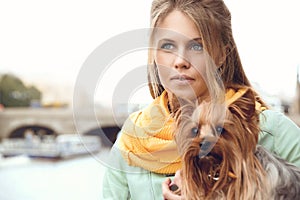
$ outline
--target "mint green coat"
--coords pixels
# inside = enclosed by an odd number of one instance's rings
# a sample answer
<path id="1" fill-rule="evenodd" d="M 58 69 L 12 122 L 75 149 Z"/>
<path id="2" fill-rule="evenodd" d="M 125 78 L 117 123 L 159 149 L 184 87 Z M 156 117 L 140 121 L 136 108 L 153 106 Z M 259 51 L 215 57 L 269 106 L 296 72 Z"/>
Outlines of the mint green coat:
<path id="1" fill-rule="evenodd" d="M 125 200 L 129 199 L 136 200 L 162 200 L 161 184 L 167 177 L 163 175 L 147 171 L 139 167 L 135 167 L 129 166 L 123 159 L 117 147 L 113 147 L 106 171 L 103 178 L 102 200 Z M 260 127 L 261 131 L 259 139 L 259 143 L 274 153 L 294 164 L 300 168 L 300 128 L 288 118 L 283 115 L 282 113 L 270 110 L 265 110 L 260 116 Z"/>

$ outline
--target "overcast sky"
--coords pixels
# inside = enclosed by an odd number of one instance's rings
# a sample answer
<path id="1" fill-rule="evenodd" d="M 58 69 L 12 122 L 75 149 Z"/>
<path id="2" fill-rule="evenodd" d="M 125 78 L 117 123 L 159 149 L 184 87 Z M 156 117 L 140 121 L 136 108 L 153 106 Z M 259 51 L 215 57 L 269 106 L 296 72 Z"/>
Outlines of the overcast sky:
<path id="1" fill-rule="evenodd" d="M 149 20 L 150 0 L 131 0 L 127 1 L 121 0 L 110 1 L 88 0 L 83 1 L 63 0 L 44 1 L 40 0 L 12 0 L 8 1 L 0 0 L 0 73 L 12 73 L 22 78 L 28 84 L 37 84 L 42 90 L 46 90 L 45 99 L 50 101 L 55 99 L 68 101 L 72 99 L 73 87 L 80 68 L 89 55 L 100 45 L 105 41 L 118 34 L 135 29 L 149 27 Z M 260 85 L 266 92 L 288 98 L 292 98 L 295 91 L 296 76 L 297 68 L 300 64 L 300 28 L 299 24 L 300 16 L 300 5 L 299 0 L 276 1 L 272 0 L 227 0 L 226 2 L 232 14 L 233 31 L 235 38 L 245 70 L 251 81 Z M 124 63 L 131 65 L 139 66 L 146 63 L 146 52 L 136 52 L 140 56 L 130 55 L 126 58 L 119 59 L 119 65 L 125 70 Z M 108 95 L 104 98 L 96 96 L 97 101 L 109 101 L 110 92 L 114 90 L 113 84 L 106 83 Z M 119 68 L 113 72 L 114 74 L 121 73 Z M 122 59 L 128 60 L 122 64 L 120 64 Z M 143 97 L 139 97 L 143 102 Z"/>

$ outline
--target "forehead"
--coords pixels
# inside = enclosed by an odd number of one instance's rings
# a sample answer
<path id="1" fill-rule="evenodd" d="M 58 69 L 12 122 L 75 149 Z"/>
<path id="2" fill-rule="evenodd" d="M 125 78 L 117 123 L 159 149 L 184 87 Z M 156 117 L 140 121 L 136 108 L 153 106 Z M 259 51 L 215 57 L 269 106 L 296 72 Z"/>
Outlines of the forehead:
<path id="1" fill-rule="evenodd" d="M 168 15 L 160 21 L 156 27 L 160 30 L 166 30 L 164 31 L 158 31 L 158 36 L 165 37 L 183 37 L 191 39 L 198 38 L 200 38 L 200 34 L 197 27 L 193 21 L 185 14 L 179 11 L 175 10 L 171 12 Z"/>

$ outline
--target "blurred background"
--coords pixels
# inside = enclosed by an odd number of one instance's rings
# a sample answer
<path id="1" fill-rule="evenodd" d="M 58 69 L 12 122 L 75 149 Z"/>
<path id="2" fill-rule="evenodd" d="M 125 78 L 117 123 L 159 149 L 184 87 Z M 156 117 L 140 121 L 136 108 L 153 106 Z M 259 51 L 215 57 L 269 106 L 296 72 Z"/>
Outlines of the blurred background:
<path id="1" fill-rule="evenodd" d="M 45 1 L 30 0 L 26 1 L 14 0 L 8 1 L 0 0 L 0 160 L 0 199 L 6 200 L 89 199 L 100 199 L 101 178 L 103 173 L 107 151 L 115 139 L 123 121 L 129 114 L 150 102 L 151 98 L 146 86 L 134 92 L 127 103 L 118 105 L 117 113 L 112 112 L 112 97 L 116 83 L 132 68 L 147 65 L 147 52 L 142 50 L 129 53 L 113 62 L 99 81 L 101 92 L 95 91 L 92 98 L 94 102 L 86 101 L 88 94 L 82 89 L 82 93 L 79 97 L 82 105 L 94 103 L 94 115 L 82 112 L 79 123 L 75 124 L 72 109 L 76 78 L 88 56 L 101 44 L 114 36 L 130 30 L 149 27 L 150 0 L 112 1 L 98 1 L 94 0 L 80 1 L 61 0 Z M 246 73 L 254 86 L 266 101 L 275 109 L 286 114 L 300 126 L 300 49 L 300 27 L 298 26 L 300 17 L 300 4 L 298 0 L 287 0 L 284 4 L 280 1 L 236 0 L 225 1 L 232 14 L 232 22 L 233 32 Z M 115 122 L 116 114 L 120 120 Z"/>

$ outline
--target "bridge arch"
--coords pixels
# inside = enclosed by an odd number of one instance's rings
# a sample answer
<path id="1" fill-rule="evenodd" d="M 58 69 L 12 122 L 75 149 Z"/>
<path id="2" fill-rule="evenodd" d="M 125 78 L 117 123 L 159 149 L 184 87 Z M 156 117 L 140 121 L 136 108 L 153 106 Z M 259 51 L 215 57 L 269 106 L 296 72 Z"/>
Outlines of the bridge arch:
<path id="1" fill-rule="evenodd" d="M 116 126 L 108 126 L 104 127 L 95 127 L 84 132 L 83 134 L 86 135 L 95 135 L 100 137 L 101 141 L 104 146 L 111 147 L 112 145 L 116 140 L 117 136 L 120 131 L 120 127 Z"/>
<path id="2" fill-rule="evenodd" d="M 39 125 L 34 124 L 30 125 L 22 125 L 14 129 L 9 133 L 8 137 L 11 138 L 24 138 L 26 133 L 27 132 L 29 131 L 35 135 L 42 137 L 42 136 L 47 135 L 52 135 L 56 136 L 58 134 L 51 128 L 43 125 Z"/>

